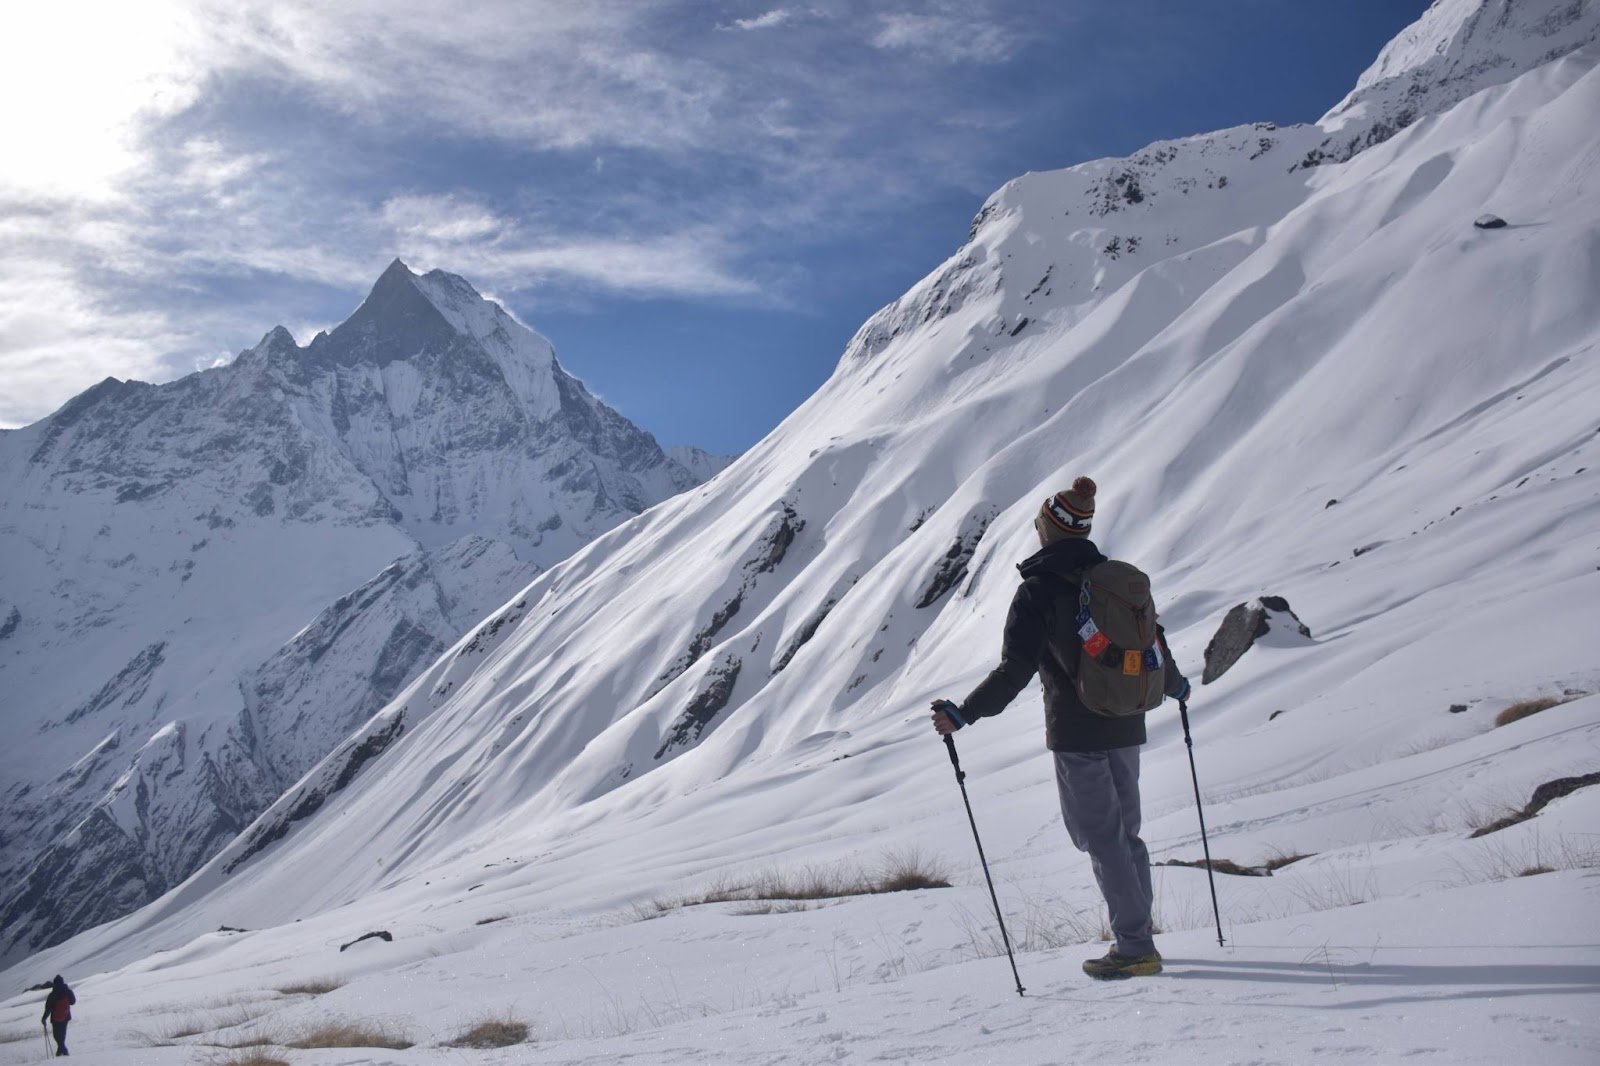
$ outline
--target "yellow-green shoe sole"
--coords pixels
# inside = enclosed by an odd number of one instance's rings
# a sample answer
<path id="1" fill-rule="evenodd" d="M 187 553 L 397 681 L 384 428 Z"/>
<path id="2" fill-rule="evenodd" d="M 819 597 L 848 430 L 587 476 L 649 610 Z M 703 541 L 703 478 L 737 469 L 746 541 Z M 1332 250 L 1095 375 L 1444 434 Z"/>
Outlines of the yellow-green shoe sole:
<path id="1" fill-rule="evenodd" d="M 1100 980 L 1111 980 L 1135 977 L 1152 976 L 1162 972 L 1162 962 L 1159 956 L 1139 956 L 1125 963 L 1113 964 L 1103 964 L 1103 960 L 1099 959 L 1085 961 L 1082 968 L 1087 975 Z"/>

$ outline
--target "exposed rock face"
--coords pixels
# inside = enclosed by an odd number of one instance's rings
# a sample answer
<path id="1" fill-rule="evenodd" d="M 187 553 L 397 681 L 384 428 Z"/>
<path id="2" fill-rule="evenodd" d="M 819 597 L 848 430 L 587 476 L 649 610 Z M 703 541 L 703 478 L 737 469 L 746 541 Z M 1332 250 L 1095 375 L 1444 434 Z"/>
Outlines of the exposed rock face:
<path id="1" fill-rule="evenodd" d="M 731 700 L 742 666 L 742 660 L 732 656 L 724 656 L 706 672 L 704 687 L 698 692 L 671 726 L 654 755 L 657 760 L 676 748 L 688 746 L 698 740 L 715 717 Z"/>
<path id="2" fill-rule="evenodd" d="M 1299 620 L 1284 597 L 1264 596 L 1255 600 L 1237 605 L 1228 612 L 1216 633 L 1205 649 L 1205 665 L 1201 683 L 1207 684 L 1220 678 L 1258 641 L 1275 632 L 1287 634 L 1289 644 L 1310 641 L 1312 632 Z"/>
<path id="3" fill-rule="evenodd" d="M 453 274 L 416 275 L 396 260 L 348 320 L 302 347 L 280 326 L 231 364 L 158 386 L 106 379 L 36 425 L 0 435 L 0 689 L 7 730 L 25 741 L 0 754 L 0 959 L 41 947 L 135 908 L 185 878 L 380 709 L 425 666 L 539 573 L 626 518 L 697 483 L 725 461 L 684 448 L 685 466 L 561 369 L 549 344 Z"/>
<path id="4" fill-rule="evenodd" d="M 942 557 L 915 605 L 919 609 L 931 606 L 966 577 L 972 558 L 996 513 L 992 508 L 966 518 L 956 538 Z"/>
<path id="5" fill-rule="evenodd" d="M 783 560 L 806 524 L 789 501 L 779 501 L 777 514 L 773 516 L 742 562 L 743 580 L 732 596 L 718 607 L 707 624 L 695 633 L 688 648 L 670 665 L 657 681 L 657 692 L 679 677 L 699 660 L 713 645 L 718 635 L 743 607 L 745 598 L 753 591 L 761 575 L 773 573 Z M 737 675 L 738 665 L 732 671 Z"/>

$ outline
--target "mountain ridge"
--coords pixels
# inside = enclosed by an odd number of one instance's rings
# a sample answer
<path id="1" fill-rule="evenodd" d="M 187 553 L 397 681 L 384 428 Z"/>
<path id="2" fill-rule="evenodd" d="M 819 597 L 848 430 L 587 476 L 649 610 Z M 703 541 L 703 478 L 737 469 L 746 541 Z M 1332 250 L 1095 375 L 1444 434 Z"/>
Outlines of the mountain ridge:
<path id="1" fill-rule="evenodd" d="M 7 547 L 0 568 L 0 676 L 15 694 L 8 722 L 42 739 L 7 758 L 8 815 L 0 829 L 0 867 L 13 889 L 0 908 L 8 950 L 112 916 L 180 881 L 471 624 L 536 574 L 621 519 L 702 480 L 561 369 L 549 344 L 457 277 L 438 270 L 419 278 L 396 258 L 349 320 L 301 348 L 281 325 L 233 362 L 162 385 L 106 379 L 0 443 L 0 535 Z"/>

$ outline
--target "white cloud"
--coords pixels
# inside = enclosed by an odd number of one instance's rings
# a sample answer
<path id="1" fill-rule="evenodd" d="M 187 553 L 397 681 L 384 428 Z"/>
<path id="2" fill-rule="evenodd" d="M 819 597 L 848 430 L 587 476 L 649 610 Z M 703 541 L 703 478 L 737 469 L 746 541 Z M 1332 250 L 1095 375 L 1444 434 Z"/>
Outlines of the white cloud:
<path id="1" fill-rule="evenodd" d="M 734 20 L 730 27 L 740 30 L 748 31 L 772 28 L 791 21 L 795 18 L 795 14 L 792 10 L 784 8 L 776 8 L 756 17 Z"/>
<path id="2" fill-rule="evenodd" d="M 0 426 L 14 427 L 34 421 L 92 383 L 107 377 L 140 378 L 168 376 L 160 362 L 163 349 L 178 339 L 170 321 L 161 311 L 123 309 L 111 306 L 66 270 L 39 271 L 28 274 L 0 270 Z"/>
<path id="3" fill-rule="evenodd" d="M 319 98 L 325 105 L 366 120 L 415 125 L 448 122 L 461 132 L 553 150 L 612 144 L 658 150 L 695 143 L 706 136 L 713 122 L 710 104 L 726 87 L 714 68 L 685 57 L 672 58 L 636 39 L 661 4 L 573 4 L 558 0 L 492 0 L 456 8 L 427 0 L 346 0 L 338 5 L 304 0 L 195 0 L 202 8 L 208 37 L 204 62 L 214 70 L 235 70 L 285 81 Z"/>
<path id="4" fill-rule="evenodd" d="M 950 64 L 969 63 L 991 64 L 1004 62 L 1012 57 L 1023 42 L 1022 36 L 1009 28 L 995 23 L 982 9 L 888 14 L 880 17 L 872 42 L 879 49 L 912 53 L 924 58 Z"/>
<path id="5" fill-rule="evenodd" d="M 493 243 L 451 245 L 425 239 L 399 239 L 394 247 L 411 268 L 424 271 L 436 267 L 466 276 L 482 290 L 489 287 L 511 293 L 525 293 L 552 284 L 598 293 L 688 297 L 741 297 L 772 302 L 757 279 L 730 270 L 726 264 L 732 256 L 723 238 L 711 233 L 665 235 L 638 239 L 576 237 L 564 240 L 539 239 L 515 230 Z"/>
<path id="6" fill-rule="evenodd" d="M 404 195 L 392 197 L 383 204 L 381 211 L 384 222 L 393 229 L 398 237 L 445 243 L 475 241 L 490 238 L 507 229 L 509 222 L 483 207 L 460 198 L 453 194 L 437 195 Z"/>
<path id="7" fill-rule="evenodd" d="M 163 171 L 162 180 L 181 186 L 190 193 L 205 195 L 223 200 L 231 199 L 233 192 L 256 176 L 261 169 L 276 161 L 272 155 L 264 152 L 242 153 L 232 151 L 222 142 L 214 137 L 198 136 L 184 141 L 176 148 L 174 169 Z"/>

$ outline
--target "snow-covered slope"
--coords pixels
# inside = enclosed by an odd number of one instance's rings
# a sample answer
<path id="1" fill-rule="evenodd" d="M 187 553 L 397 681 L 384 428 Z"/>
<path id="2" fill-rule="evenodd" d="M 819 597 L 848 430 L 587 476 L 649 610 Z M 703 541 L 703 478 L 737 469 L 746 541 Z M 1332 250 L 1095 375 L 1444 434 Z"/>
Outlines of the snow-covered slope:
<path id="1" fill-rule="evenodd" d="M 174 991 L 223 973 L 238 990 L 336 972 L 349 986 L 315 1006 L 260 997 L 273 1018 L 404 1012 L 442 1038 L 484 1004 L 512 1001 L 553 1035 L 550 1061 L 775 1062 L 801 1042 L 907 1062 L 1049 1059 L 1066 996 L 1095 1059 L 1171 1062 L 1178 1042 L 1205 1040 L 1205 1061 L 1303 1060 L 1322 1047 L 1370 1057 L 1431 1046 L 1457 1061 L 1580 1061 L 1597 1046 L 1570 994 L 1595 968 L 1594 788 L 1557 800 L 1532 822 L 1473 842 L 1462 805 L 1521 805 L 1542 781 L 1600 769 L 1600 678 L 1590 635 L 1600 630 L 1600 360 L 1600 70 L 1593 42 L 1556 56 L 1511 40 L 1533 24 L 1591 42 L 1600 13 L 1587 4 L 1526 4 L 1470 39 L 1511 58 L 1452 91 L 1346 160 L 1300 165 L 1336 126 L 1228 130 L 1009 183 L 985 204 L 966 246 L 860 330 L 830 381 L 767 439 L 707 484 L 646 512 L 545 573 L 465 637 L 189 882 L 135 915 L 34 959 L 28 973 L 102 968 L 105 995 L 133 1005 L 151 974 Z M 959 736 L 987 851 L 1043 999 L 1017 1005 L 1002 963 L 981 959 L 987 895 L 974 871 L 953 888 L 785 915 L 709 909 L 618 927 L 628 908 L 774 867 L 862 860 L 914 845 L 970 871 L 971 842 L 946 758 L 925 723 L 929 698 L 962 695 L 989 668 L 1038 502 L 1081 472 L 1101 482 L 1096 541 L 1151 571 L 1180 663 L 1198 679 L 1201 652 L 1227 608 L 1263 594 L 1286 596 L 1314 637 L 1260 643 L 1191 706 L 1214 855 L 1253 865 L 1281 852 L 1314 854 L 1276 878 L 1219 878 L 1233 956 L 1208 947 L 1205 875 L 1180 866 L 1157 873 L 1169 968 L 1192 995 L 1155 980 L 1123 992 L 1082 991 L 1074 972 L 1099 910 L 1091 876 L 1059 827 L 1036 693 Z M 1146 836 L 1157 859 L 1198 859 L 1187 759 L 1172 709 L 1154 713 L 1144 769 Z M 1390 55 L 1383 79 L 1412 78 L 1465 22 L 1426 23 Z M 1531 695 L 1569 701 L 1497 729 L 1496 712 Z M 334 949 L 373 927 L 395 932 L 394 945 L 351 957 Z M 1321 1002 L 1362 1019 L 1351 1031 L 1303 1024 Z M 366 1061 L 432 1061 L 451 1052 L 420 1050 Z M 1516 1016 L 1475 1008 L 1516 993 Z M 1511 222 L 1499 231 L 1472 227 L 1487 209 Z M 1229 1042 L 1196 1034 L 1221 1016 Z M 1537 866 L 1581 868 L 1517 880 Z"/>
<path id="2" fill-rule="evenodd" d="M 0 682 L 6 693 L 5 816 L 0 825 L 0 923 L 7 952 L 34 948 L 136 907 L 184 878 L 472 625 L 548 566 L 622 519 L 701 480 L 562 370 L 549 344 L 457 277 L 437 271 L 419 278 L 396 260 L 349 320 L 301 349 L 281 327 L 231 365 L 162 386 L 107 380 L 40 423 L 0 437 Z"/>

